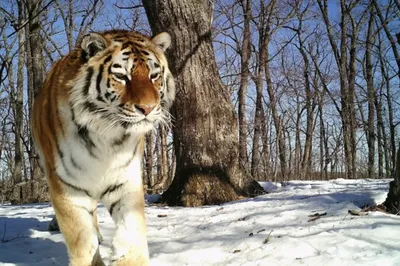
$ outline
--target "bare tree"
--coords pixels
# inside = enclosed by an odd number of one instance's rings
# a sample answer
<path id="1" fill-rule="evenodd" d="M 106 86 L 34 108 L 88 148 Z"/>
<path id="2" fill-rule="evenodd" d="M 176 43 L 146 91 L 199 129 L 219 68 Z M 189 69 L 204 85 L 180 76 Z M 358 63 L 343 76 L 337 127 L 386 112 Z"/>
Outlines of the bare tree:
<path id="1" fill-rule="evenodd" d="M 15 139 L 14 164 L 14 170 L 13 172 L 14 176 L 13 180 L 17 183 L 23 181 L 24 155 L 22 141 L 24 133 L 23 134 L 24 106 L 23 102 L 24 98 L 23 92 L 24 88 L 24 70 L 25 56 L 24 43 L 25 41 L 24 32 L 22 29 L 18 31 L 18 60 L 17 81 L 15 97 L 11 97 L 14 103 L 13 105 L 15 125 L 14 126 Z M 25 22 L 24 7 L 22 2 L 18 2 L 18 26 L 20 26 Z"/>
<path id="2" fill-rule="evenodd" d="M 251 39 L 250 24 L 252 17 L 252 0 L 241 0 L 240 4 L 243 10 L 244 19 L 243 24 L 243 37 L 241 53 L 241 64 L 240 85 L 238 93 L 238 109 L 239 131 L 239 161 L 243 169 L 247 169 L 247 136 L 246 113 L 246 94 L 248 85 L 248 81 L 250 74 L 249 67 L 249 63 L 251 55 Z"/>
<path id="3" fill-rule="evenodd" d="M 2 31 L 4 49 L 3 60 L 8 66 L 7 73 L 7 78 L 8 82 L 7 86 L 9 95 L 9 102 L 12 112 L 11 129 L 13 136 L 13 154 L 12 169 L 10 169 L 12 176 L 11 178 L 14 184 L 20 183 L 24 179 L 23 170 L 24 161 L 22 141 L 23 131 L 23 87 L 24 81 L 23 76 L 24 58 L 24 48 L 23 50 L 24 40 L 23 31 L 19 30 L 17 38 L 8 38 L 5 31 Z M 24 22 L 24 12 L 22 3 L 18 2 L 16 11 L 18 14 L 14 15 L 13 5 L 10 10 L 1 9 L 2 13 L 7 20 L 11 21 L 11 25 L 14 30 L 18 30 Z M 17 74 L 16 79 L 14 74 L 15 64 L 14 57 L 17 56 Z"/>
<path id="4" fill-rule="evenodd" d="M 83 37 L 93 25 L 100 12 L 104 5 L 103 0 L 92 0 L 88 1 L 66 0 L 68 1 L 55 0 L 55 4 L 63 22 L 69 51 L 73 50 L 77 44 L 81 43 Z M 74 37 L 74 33 L 76 33 L 78 37 Z M 78 18 L 78 13 L 79 15 L 79 21 Z"/>
<path id="5" fill-rule="evenodd" d="M 259 147 L 261 134 L 261 128 L 264 112 L 262 102 L 262 96 L 264 80 L 266 81 L 266 86 L 269 99 L 269 104 L 268 106 L 271 111 L 277 137 L 280 168 L 281 175 L 284 177 L 286 172 L 286 148 L 284 132 L 282 126 L 282 122 L 278 110 L 278 105 L 275 88 L 272 82 L 272 76 L 270 66 L 270 61 L 274 56 L 270 54 L 269 45 L 274 34 L 292 18 L 294 14 L 294 7 L 288 2 L 279 2 L 272 0 L 265 4 L 265 1 L 260 1 L 258 6 L 259 10 L 258 19 L 254 20 L 258 33 L 258 49 L 257 64 L 254 76 L 254 81 L 256 85 L 256 106 L 254 124 L 253 146 L 252 153 L 252 174 L 255 176 L 259 175 L 260 151 Z"/>
<path id="6" fill-rule="evenodd" d="M 33 100 L 38 90 L 43 84 L 44 71 L 43 50 L 43 40 L 40 33 L 41 25 L 41 20 L 39 14 L 42 10 L 42 0 L 30 0 L 25 2 L 28 22 L 28 26 L 25 28 L 26 44 L 27 57 L 28 91 L 29 118 L 32 114 Z M 30 149 L 28 150 L 28 154 L 30 166 L 30 175 L 31 179 L 36 179 L 44 176 L 38 164 L 38 157 L 34 147 L 32 138 L 30 136 Z"/>
<path id="7" fill-rule="evenodd" d="M 335 36 L 332 29 L 332 25 L 328 13 L 328 9 L 327 0 L 317 0 L 319 8 L 322 14 L 329 40 L 339 73 L 341 96 L 341 104 L 340 113 L 342 121 L 344 143 L 345 161 L 347 178 L 356 178 L 356 140 L 355 95 L 356 61 L 356 47 L 358 39 L 358 35 L 367 13 L 367 9 L 364 10 L 357 21 L 353 18 L 352 10 L 359 5 L 359 1 L 352 1 L 348 2 L 344 0 L 340 0 L 340 47 L 337 46 Z M 348 36 L 350 40 L 348 44 Z"/>
<path id="8" fill-rule="evenodd" d="M 368 23 L 368 27 L 366 39 L 365 65 L 367 89 L 368 109 L 368 120 L 367 124 L 368 130 L 367 134 L 368 156 L 368 178 L 374 178 L 375 172 L 374 173 L 375 165 L 375 95 L 373 75 L 372 54 L 372 50 L 374 42 L 374 22 L 375 12 L 373 7 L 371 4 L 370 9 L 370 17 Z"/>
<path id="9" fill-rule="evenodd" d="M 298 38 L 298 45 L 296 45 L 302 57 L 304 63 L 303 72 L 305 95 L 306 123 L 306 128 L 305 133 L 306 137 L 305 140 L 303 156 L 301 162 L 301 171 L 304 176 L 310 173 L 312 161 L 311 159 L 313 134 L 314 128 L 314 113 L 316 106 L 314 99 L 314 94 L 312 91 L 310 72 L 311 71 L 310 64 L 304 41 L 302 36 L 302 32 L 304 32 L 303 25 L 303 20 L 308 10 L 309 6 L 308 4 L 302 11 L 298 6 L 296 9 L 296 13 L 298 20 L 298 26 L 295 30 Z"/>

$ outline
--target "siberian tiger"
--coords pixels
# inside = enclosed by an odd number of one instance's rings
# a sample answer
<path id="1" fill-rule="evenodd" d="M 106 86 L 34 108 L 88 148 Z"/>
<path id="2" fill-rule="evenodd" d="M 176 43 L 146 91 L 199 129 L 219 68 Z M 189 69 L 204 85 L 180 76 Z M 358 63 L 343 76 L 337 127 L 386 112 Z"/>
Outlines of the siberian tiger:
<path id="1" fill-rule="evenodd" d="M 35 99 L 32 120 L 33 135 L 48 182 L 51 200 L 68 249 L 70 265 L 78 266 L 95 265 L 105 265 L 99 253 L 98 229 L 96 210 L 97 202 L 101 201 L 108 210 L 114 220 L 116 228 L 112 243 L 112 254 L 110 259 L 112 265 L 147 265 L 149 259 L 144 210 L 144 197 L 141 174 L 141 162 L 144 144 L 144 135 L 160 122 L 167 122 L 169 118 L 168 110 L 175 96 L 174 82 L 164 53 L 172 41 L 168 33 L 161 33 L 150 39 L 138 33 L 120 30 L 112 30 L 99 33 L 91 33 L 84 37 L 79 48 L 75 49 L 55 64 L 50 71 Z"/>

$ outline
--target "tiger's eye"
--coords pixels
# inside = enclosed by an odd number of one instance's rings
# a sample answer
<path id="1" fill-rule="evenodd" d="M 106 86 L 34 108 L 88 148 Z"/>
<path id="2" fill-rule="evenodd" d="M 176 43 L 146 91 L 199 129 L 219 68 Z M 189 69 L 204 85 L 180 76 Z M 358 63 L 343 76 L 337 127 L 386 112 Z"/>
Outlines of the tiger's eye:
<path id="1" fill-rule="evenodd" d="M 127 77 L 123 74 L 117 73 L 112 74 L 118 79 L 123 80 L 127 79 L 125 78 Z"/>
<path id="2" fill-rule="evenodd" d="M 153 80 L 157 80 L 160 76 L 160 73 L 153 73 L 155 74 L 151 74 L 150 78 Z"/>

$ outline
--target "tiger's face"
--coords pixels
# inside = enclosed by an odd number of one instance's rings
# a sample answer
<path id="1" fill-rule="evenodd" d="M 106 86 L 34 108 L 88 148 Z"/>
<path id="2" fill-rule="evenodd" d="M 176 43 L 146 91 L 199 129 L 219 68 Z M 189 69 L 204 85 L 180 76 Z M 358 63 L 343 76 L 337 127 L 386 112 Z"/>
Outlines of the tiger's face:
<path id="1" fill-rule="evenodd" d="M 159 122 L 169 122 L 169 116 L 168 109 L 172 103 L 175 93 L 173 78 L 169 70 L 164 52 L 170 45 L 170 36 L 166 33 L 161 33 L 150 39 L 136 33 L 118 32 L 93 33 L 84 37 L 81 45 L 82 49 L 82 60 L 87 60 L 83 67 L 86 68 L 85 75 L 78 77 L 77 85 L 81 88 L 72 90 L 72 105 L 74 112 L 74 119 L 79 124 L 87 125 L 100 133 L 109 129 L 114 129 L 118 128 L 125 131 L 146 132 L 150 130 Z"/>

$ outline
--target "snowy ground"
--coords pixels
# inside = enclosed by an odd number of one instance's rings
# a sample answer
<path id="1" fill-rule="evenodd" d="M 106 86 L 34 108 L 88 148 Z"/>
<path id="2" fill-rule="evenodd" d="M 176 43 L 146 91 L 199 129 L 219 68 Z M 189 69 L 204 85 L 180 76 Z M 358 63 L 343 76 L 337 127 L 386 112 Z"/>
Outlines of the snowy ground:
<path id="1" fill-rule="evenodd" d="M 347 210 L 358 210 L 362 206 L 382 203 L 386 198 L 389 180 L 340 180 L 327 181 L 292 181 L 282 186 L 269 183 L 262 184 L 270 193 L 260 197 L 233 202 L 217 206 L 207 206 L 200 208 L 179 208 L 150 206 L 146 207 L 151 265 L 318 265 L 378 265 L 391 266 L 400 265 L 400 217 L 379 212 L 371 212 L 364 216 L 351 216 Z M 47 204 L 14 206 L 6 205 L 0 206 L 0 265 L 67 265 L 68 261 L 65 247 L 61 233 L 47 232 L 47 225 L 52 217 L 52 208 Z M 100 208 L 99 215 L 100 229 L 105 239 L 101 247 L 101 255 L 106 258 L 110 251 L 111 236 L 114 228 L 111 218 L 104 208 Z M 323 217 L 311 222 L 309 215 L 326 213 Z"/>

